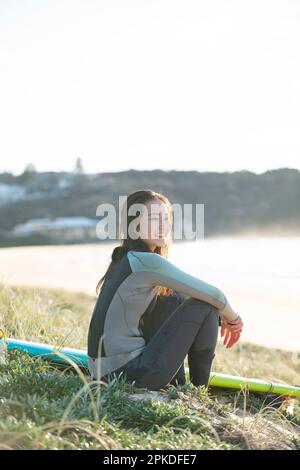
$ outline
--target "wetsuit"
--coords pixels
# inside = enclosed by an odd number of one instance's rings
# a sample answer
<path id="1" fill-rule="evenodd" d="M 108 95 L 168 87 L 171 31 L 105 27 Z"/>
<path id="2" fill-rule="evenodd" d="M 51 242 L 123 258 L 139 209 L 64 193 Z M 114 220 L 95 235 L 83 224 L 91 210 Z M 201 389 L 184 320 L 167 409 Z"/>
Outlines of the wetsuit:
<path id="1" fill-rule="evenodd" d="M 237 319 L 237 313 L 233 310 L 223 292 L 216 287 L 180 269 L 164 257 L 156 253 L 130 250 L 118 262 L 112 263 L 112 267 L 103 284 L 95 305 L 89 328 L 88 339 L 88 359 L 91 376 L 95 379 L 106 379 L 112 374 L 124 373 L 130 381 L 134 381 L 136 386 L 156 390 L 177 379 L 181 383 L 185 382 L 183 362 L 187 353 L 190 372 L 190 380 L 196 385 L 207 385 L 212 361 L 214 357 L 220 322 L 219 310 L 229 320 Z M 157 296 L 158 286 L 165 286 L 173 289 L 174 295 L 169 298 Z"/>

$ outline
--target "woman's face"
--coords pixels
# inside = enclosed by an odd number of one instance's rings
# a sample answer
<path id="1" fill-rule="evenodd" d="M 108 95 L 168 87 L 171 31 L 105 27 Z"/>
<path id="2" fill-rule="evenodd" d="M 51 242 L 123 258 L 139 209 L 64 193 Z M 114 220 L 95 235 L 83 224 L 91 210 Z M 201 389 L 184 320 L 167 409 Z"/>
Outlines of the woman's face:
<path id="1" fill-rule="evenodd" d="M 160 247 L 165 245 L 170 234 L 171 228 L 171 224 L 169 218 L 169 214 L 168 209 L 165 203 L 158 199 L 154 199 L 156 200 L 148 201 L 145 205 L 147 210 L 145 216 L 145 220 L 148 224 L 148 237 L 144 241 L 153 248 L 154 250 L 156 246 L 160 246 Z"/>

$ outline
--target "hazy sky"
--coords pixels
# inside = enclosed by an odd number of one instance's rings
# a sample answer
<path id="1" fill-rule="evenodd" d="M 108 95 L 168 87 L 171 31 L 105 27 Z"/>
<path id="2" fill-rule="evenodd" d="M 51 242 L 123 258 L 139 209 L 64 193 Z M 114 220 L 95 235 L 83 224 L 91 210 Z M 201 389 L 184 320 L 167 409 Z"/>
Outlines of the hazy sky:
<path id="1" fill-rule="evenodd" d="M 22 172 L 27 163 L 32 162 L 39 171 L 52 170 L 73 170 L 76 157 L 81 157 L 86 172 L 117 171 L 128 169 L 176 169 L 206 171 L 232 171 L 245 169 L 260 173 L 271 168 L 285 167 L 300 168 L 300 0 L 105 0 L 0 0 L 0 171 Z"/>

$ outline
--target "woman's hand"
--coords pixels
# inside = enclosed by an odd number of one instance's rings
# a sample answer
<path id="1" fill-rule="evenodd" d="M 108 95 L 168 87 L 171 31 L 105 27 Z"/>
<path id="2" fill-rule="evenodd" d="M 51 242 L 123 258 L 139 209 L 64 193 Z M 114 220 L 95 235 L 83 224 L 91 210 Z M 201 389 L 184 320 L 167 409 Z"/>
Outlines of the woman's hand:
<path id="1" fill-rule="evenodd" d="M 241 317 L 239 316 L 237 320 L 231 321 L 227 320 L 220 312 L 221 324 L 221 337 L 223 337 L 224 335 L 223 344 L 227 347 L 225 348 L 230 348 L 235 344 L 236 344 L 240 337 L 241 331 L 242 333 L 243 323 Z"/>

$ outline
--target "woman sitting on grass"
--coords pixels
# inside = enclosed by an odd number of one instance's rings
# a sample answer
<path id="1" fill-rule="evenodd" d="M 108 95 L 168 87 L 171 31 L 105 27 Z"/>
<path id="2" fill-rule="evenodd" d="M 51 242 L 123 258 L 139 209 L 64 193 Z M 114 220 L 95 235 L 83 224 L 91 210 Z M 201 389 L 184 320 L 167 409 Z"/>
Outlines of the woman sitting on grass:
<path id="1" fill-rule="evenodd" d="M 187 354 L 191 382 L 196 386 L 208 386 L 220 325 L 225 347 L 230 348 L 239 340 L 243 325 L 240 316 L 233 310 L 223 292 L 216 287 L 183 271 L 167 259 L 172 235 L 173 214 L 170 200 L 165 196 L 152 190 L 140 190 L 129 195 L 122 214 L 121 227 L 126 227 L 127 237 L 123 238 L 122 243 L 113 250 L 111 262 L 105 274 L 98 283 L 96 290 L 98 296 L 90 323 L 88 335 L 88 353 L 89 369 L 93 379 L 106 381 L 122 372 L 128 381 L 135 381 L 135 386 L 157 391 L 170 383 L 184 385 L 186 381 L 184 366 L 184 359 Z M 144 209 L 146 227 L 141 227 L 143 222 L 139 220 L 140 231 L 132 234 L 132 227 L 137 215 L 130 215 L 130 207 L 140 203 Z M 146 229 L 146 238 L 138 235 Z"/>

